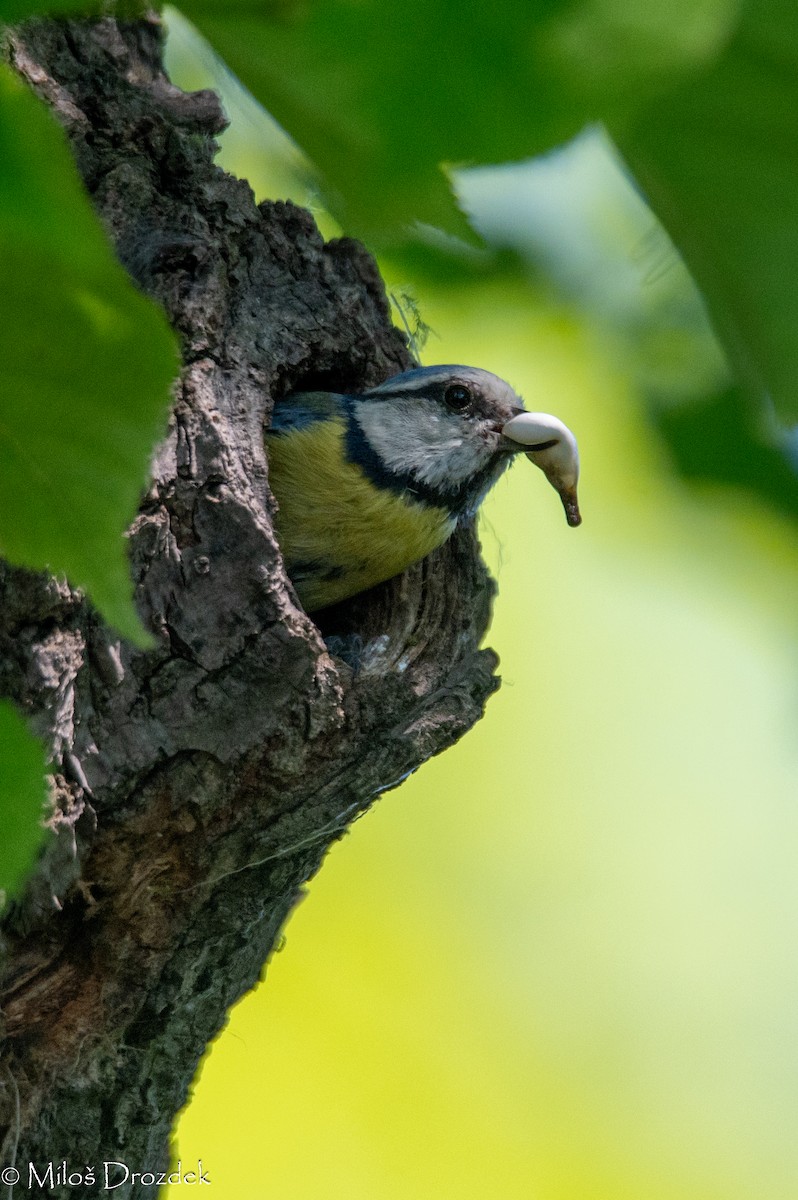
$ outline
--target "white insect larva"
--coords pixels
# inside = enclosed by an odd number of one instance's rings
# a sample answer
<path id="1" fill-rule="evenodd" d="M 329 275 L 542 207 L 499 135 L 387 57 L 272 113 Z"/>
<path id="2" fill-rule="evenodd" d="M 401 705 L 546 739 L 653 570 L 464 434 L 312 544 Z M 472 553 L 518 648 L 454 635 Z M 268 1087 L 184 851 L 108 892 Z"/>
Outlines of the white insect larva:
<path id="1" fill-rule="evenodd" d="M 551 414 L 522 412 L 509 420 L 502 428 L 502 435 L 511 440 L 527 447 L 526 456 L 542 470 L 561 498 L 569 526 L 577 526 L 582 522 L 577 499 L 577 486 L 579 475 L 579 455 L 575 437 L 565 424 Z"/>

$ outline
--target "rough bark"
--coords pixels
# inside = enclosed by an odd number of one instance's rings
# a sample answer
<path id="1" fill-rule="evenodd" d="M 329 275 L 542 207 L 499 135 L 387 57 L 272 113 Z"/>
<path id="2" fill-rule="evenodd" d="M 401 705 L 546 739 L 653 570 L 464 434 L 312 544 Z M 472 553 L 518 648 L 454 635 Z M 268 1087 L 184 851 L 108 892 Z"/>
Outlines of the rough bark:
<path id="1" fill-rule="evenodd" d="M 14 35 L 10 60 L 50 104 L 68 132 L 81 173 L 122 259 L 142 288 L 161 302 L 182 339 L 184 360 L 168 436 L 153 458 L 152 481 L 129 537 L 138 606 L 158 645 L 144 653 L 120 641 L 67 583 L 0 565 L 0 689 L 27 712 L 52 749 L 53 836 L 27 895 L 6 921 L 7 969 L 2 994 L 0 1118 L 5 1134 L 0 1162 L 16 1161 L 26 1179 L 27 1164 L 125 1162 L 134 1172 L 166 1169 L 170 1129 L 207 1042 L 222 1027 L 229 1006 L 257 980 L 287 917 L 329 846 L 374 799 L 474 724 L 495 684 L 495 655 L 478 647 L 487 625 L 492 591 L 471 529 L 400 578 L 324 616 L 322 631 L 303 613 L 287 581 L 270 521 L 273 510 L 261 431 L 274 399 L 294 388 L 317 384 L 356 391 L 411 365 L 403 338 L 392 326 L 377 268 L 363 248 L 348 238 L 324 244 L 309 214 L 287 203 L 255 204 L 249 187 L 213 166 L 214 137 L 225 121 L 214 93 L 183 95 L 166 80 L 160 64 L 160 29 L 156 21 L 104 22 L 41 22 Z M 47 1196 L 100 1195 L 97 1186 L 47 1188 Z M 116 1196 L 153 1195 L 153 1188 L 127 1183 Z"/>

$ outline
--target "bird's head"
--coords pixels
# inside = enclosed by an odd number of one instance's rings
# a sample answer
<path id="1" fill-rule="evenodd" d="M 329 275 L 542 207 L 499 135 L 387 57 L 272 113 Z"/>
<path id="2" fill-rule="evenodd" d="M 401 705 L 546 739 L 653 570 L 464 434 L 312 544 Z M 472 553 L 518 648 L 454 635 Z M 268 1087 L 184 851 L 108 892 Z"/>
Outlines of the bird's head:
<path id="1" fill-rule="evenodd" d="M 541 469 L 561 497 L 569 525 L 581 523 L 576 494 L 579 466 L 576 439 L 564 424 L 551 415 L 525 412 L 519 397 L 505 381 L 488 371 L 464 366 L 448 365 L 415 369 L 394 377 L 361 395 L 350 397 L 349 452 L 375 479 L 450 508 L 454 512 L 474 511 L 505 466 L 520 452 Z"/>

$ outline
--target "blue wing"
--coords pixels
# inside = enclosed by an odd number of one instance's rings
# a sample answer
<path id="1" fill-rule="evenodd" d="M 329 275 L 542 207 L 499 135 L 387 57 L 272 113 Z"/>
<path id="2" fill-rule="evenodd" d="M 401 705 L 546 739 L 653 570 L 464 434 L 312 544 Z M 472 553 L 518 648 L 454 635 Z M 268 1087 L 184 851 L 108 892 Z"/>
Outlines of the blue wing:
<path id="1" fill-rule="evenodd" d="M 267 432 L 278 435 L 284 435 L 306 427 L 320 421 L 324 421 L 343 414 L 344 410 L 344 397 L 330 392 L 308 392 L 289 395 L 275 405 L 270 427 Z"/>

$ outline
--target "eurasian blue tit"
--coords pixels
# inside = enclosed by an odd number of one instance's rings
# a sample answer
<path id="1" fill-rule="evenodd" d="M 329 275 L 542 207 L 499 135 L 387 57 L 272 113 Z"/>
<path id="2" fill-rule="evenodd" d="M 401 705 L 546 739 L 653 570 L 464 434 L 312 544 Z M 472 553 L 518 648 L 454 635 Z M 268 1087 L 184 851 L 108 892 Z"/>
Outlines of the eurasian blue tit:
<path id="1" fill-rule="evenodd" d="M 471 517 L 497 479 L 520 452 L 540 468 L 561 497 L 569 525 L 580 524 L 576 490 L 580 463 L 573 433 L 554 416 L 526 412 L 518 396 L 506 382 L 488 371 L 454 364 L 412 369 L 360 394 L 350 395 L 316 391 L 291 394 L 277 404 L 266 438 L 271 488 L 278 504 L 276 530 L 288 572 L 304 607 L 311 612 L 342 600 L 394 576 L 444 543 L 461 520 Z"/>

